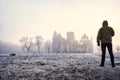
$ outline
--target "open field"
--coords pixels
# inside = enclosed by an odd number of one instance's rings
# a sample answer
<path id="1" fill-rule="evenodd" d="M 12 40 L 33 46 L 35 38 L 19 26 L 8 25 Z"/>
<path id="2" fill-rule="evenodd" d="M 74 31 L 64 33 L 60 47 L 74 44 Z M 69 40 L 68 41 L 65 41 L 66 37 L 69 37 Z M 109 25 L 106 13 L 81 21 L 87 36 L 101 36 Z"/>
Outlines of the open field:
<path id="1" fill-rule="evenodd" d="M 106 57 L 105 67 L 99 67 L 100 62 L 101 58 L 101 56 L 100 55 L 96 55 L 84 53 L 63 53 L 55 54 L 51 53 L 53 54 L 49 54 L 31 55 L 33 54 L 25 55 L 18 55 L 14 56 L 4 55 L 0 55 L 0 80 L 120 80 L 120 63 L 120 58 L 119 54 L 115 55 L 116 68 L 112 68 L 110 62 L 109 57 Z"/>

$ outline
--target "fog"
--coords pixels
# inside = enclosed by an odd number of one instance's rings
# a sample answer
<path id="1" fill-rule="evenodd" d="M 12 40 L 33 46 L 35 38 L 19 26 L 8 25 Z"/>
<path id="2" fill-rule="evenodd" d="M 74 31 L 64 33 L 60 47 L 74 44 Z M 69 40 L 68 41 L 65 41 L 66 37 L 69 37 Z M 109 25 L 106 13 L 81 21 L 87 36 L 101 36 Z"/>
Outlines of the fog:
<path id="1" fill-rule="evenodd" d="M 96 45 L 96 39 L 97 33 L 99 29 L 102 25 L 102 21 L 104 20 L 108 20 L 109 26 L 113 27 L 116 33 L 115 32 L 115 36 L 113 39 L 114 48 L 120 44 L 119 40 L 120 38 L 119 36 L 120 32 L 119 33 L 120 27 L 119 19 L 120 17 L 120 9 L 119 11 L 120 5 L 120 1 L 118 0 L 110 0 L 108 1 L 102 0 L 57 0 L 33 0 L 0 0 L 0 40 L 7 42 L 10 42 L 15 44 L 20 45 L 19 40 L 24 36 L 33 37 L 37 35 L 41 35 L 45 41 L 50 40 L 51 42 L 54 31 L 56 31 L 60 33 L 63 37 L 66 37 L 66 32 L 67 32 L 71 31 L 75 33 L 75 39 L 79 41 L 83 34 L 87 34 L 88 36 L 93 38 L 93 43 L 95 47 Z"/>

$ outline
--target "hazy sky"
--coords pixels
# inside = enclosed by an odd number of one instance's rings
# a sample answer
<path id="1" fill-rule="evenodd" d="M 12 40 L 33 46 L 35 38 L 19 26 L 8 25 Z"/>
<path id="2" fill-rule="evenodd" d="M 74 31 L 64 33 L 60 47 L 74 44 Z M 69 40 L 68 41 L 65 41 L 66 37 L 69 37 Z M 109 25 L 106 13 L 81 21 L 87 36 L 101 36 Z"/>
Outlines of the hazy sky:
<path id="1" fill-rule="evenodd" d="M 109 26 L 112 26 L 116 32 L 116 36 L 114 38 L 113 43 L 118 45 L 119 44 L 120 44 L 120 20 L 120 0 L 0 0 L 0 39 L 5 41 L 9 41 L 15 43 L 19 43 L 19 39 L 23 36 L 26 36 L 33 37 L 37 35 L 42 35 L 45 40 L 53 38 L 52 37 L 53 33 L 55 30 L 60 33 L 64 37 L 66 36 L 66 32 L 71 31 L 72 31 L 75 33 L 75 37 L 78 41 L 81 37 L 83 33 L 87 34 L 90 38 L 92 36 L 95 44 L 95 42 L 98 29 L 102 26 L 101 25 L 103 20 L 108 20 L 109 24 Z"/>

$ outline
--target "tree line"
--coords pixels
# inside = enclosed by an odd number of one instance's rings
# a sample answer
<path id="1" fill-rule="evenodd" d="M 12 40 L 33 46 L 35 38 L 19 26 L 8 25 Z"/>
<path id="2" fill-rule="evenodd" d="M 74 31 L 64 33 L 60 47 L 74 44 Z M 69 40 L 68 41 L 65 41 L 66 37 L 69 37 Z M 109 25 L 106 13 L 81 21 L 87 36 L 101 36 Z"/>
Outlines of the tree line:
<path id="1" fill-rule="evenodd" d="M 66 34 L 67 38 L 63 38 L 60 33 L 58 33 L 55 31 L 52 38 L 52 41 L 49 40 L 44 42 L 42 36 L 40 35 L 38 35 L 34 37 L 29 37 L 25 36 L 23 37 L 19 40 L 22 46 L 22 51 L 28 53 L 88 53 L 86 52 L 92 53 L 93 51 L 93 47 L 92 40 L 89 39 L 87 35 L 84 34 L 79 41 L 75 40 L 74 33 L 75 32 L 67 32 Z"/>

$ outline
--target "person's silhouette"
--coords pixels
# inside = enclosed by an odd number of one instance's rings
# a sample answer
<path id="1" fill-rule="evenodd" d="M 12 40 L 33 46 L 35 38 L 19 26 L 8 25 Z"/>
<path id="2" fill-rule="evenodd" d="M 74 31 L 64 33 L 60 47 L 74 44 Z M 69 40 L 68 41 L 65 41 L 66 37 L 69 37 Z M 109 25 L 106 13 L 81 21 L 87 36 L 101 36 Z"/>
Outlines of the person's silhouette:
<path id="1" fill-rule="evenodd" d="M 113 28 L 108 26 L 108 21 L 106 20 L 104 20 L 102 24 L 102 27 L 99 29 L 97 37 L 97 45 L 100 46 L 100 41 L 101 43 L 102 57 L 100 66 L 104 67 L 105 57 L 106 51 L 106 47 L 107 47 L 110 55 L 111 63 L 112 67 L 115 67 L 114 58 L 113 52 L 112 49 L 112 36 L 116 35 L 115 34 L 114 30 L 112 29 Z"/>

